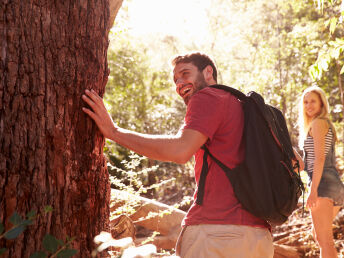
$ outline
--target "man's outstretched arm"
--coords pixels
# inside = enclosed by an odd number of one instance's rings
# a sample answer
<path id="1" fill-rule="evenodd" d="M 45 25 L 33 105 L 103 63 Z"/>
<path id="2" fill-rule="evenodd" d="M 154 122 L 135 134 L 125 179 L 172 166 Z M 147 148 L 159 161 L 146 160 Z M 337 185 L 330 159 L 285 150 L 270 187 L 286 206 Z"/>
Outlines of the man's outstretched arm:
<path id="1" fill-rule="evenodd" d="M 186 163 L 192 156 L 206 141 L 207 137 L 201 133 L 195 130 L 189 129 L 182 130 L 179 134 L 171 136 L 167 135 L 153 135 L 143 134 L 120 128 L 115 125 L 106 109 L 102 99 L 96 92 L 85 90 L 86 94 L 82 96 L 83 99 L 92 109 L 83 108 L 83 111 L 87 114 L 94 120 L 98 127 L 105 137 L 137 153 L 145 156 L 149 158 L 164 161 L 170 161 L 178 163 Z"/>

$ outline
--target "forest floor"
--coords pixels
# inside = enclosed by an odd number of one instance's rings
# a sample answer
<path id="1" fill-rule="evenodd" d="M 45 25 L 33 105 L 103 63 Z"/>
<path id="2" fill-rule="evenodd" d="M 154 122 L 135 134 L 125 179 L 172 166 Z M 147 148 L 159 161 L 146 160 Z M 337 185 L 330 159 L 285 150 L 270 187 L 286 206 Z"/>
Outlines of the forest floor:
<path id="1" fill-rule="evenodd" d="M 304 210 L 304 215 L 302 207 L 301 207 L 296 211 L 289 217 L 288 221 L 280 226 L 273 227 L 272 231 L 275 244 L 284 245 L 290 246 L 295 248 L 300 255 L 300 257 L 319 257 L 319 250 L 312 235 L 312 224 L 309 212 L 306 210 Z M 338 258 L 344 258 L 344 209 L 341 209 L 336 218 L 333 224 L 333 230 L 336 248 L 338 252 Z"/>
<path id="2" fill-rule="evenodd" d="M 275 249 L 275 254 L 274 258 L 281 258 L 285 257 L 289 258 L 302 257 L 308 257 L 312 258 L 319 257 L 319 249 L 312 235 L 312 224 L 310 215 L 307 209 L 303 209 L 301 205 L 288 219 L 285 223 L 279 226 L 273 226 L 272 231 Z M 338 252 L 338 258 L 344 258 L 344 209 L 343 207 L 336 217 L 333 224 L 333 230 L 336 248 Z M 152 231 L 138 227 L 136 233 L 141 235 L 141 237 L 147 237 L 151 236 Z M 165 253 L 165 252 L 169 253 L 173 250 L 160 250 L 159 252 Z M 171 256 L 162 256 L 166 258 Z M 152 256 L 155 257 L 162 257 L 160 256 Z"/>
<path id="3" fill-rule="evenodd" d="M 285 257 L 289 258 L 304 257 L 308 257 L 312 258 L 319 257 L 319 249 L 312 235 L 312 222 L 308 209 L 302 207 L 302 200 L 299 204 L 299 208 L 290 216 L 286 222 L 279 226 L 272 226 L 272 232 L 275 249 L 275 254 L 274 258 L 281 258 Z M 333 224 L 333 230 L 335 245 L 338 252 L 338 258 L 344 258 L 344 208 L 342 208 L 337 215 Z M 183 195 L 181 191 L 175 191 L 165 195 L 158 201 L 171 206 L 166 207 L 172 207 L 175 203 L 179 203 L 183 199 Z M 130 231 L 134 233 L 135 237 L 146 238 L 152 237 L 153 231 L 141 226 L 136 225 L 135 228 Z M 159 256 L 151 256 L 154 257 L 174 257 L 174 250 L 166 250 L 158 248 Z M 179 207 L 182 211 L 186 212 L 191 204 L 189 204 Z M 175 220 L 180 224 L 182 217 Z M 172 256 L 166 256 L 163 254 L 168 254 Z M 131 226 L 134 227 L 132 222 L 130 222 Z M 160 222 L 164 220 L 162 217 Z"/>

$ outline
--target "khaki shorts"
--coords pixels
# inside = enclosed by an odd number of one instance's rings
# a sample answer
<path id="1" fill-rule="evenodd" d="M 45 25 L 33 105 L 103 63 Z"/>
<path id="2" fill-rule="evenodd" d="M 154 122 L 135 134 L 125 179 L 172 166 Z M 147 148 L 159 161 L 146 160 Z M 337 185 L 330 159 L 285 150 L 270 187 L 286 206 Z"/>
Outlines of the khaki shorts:
<path id="1" fill-rule="evenodd" d="M 183 258 L 232 258 L 272 258 L 274 253 L 272 236 L 268 229 L 239 225 L 221 225 L 204 224 L 200 225 L 195 225 L 184 227 L 177 242 L 176 249 L 176 254 Z"/>

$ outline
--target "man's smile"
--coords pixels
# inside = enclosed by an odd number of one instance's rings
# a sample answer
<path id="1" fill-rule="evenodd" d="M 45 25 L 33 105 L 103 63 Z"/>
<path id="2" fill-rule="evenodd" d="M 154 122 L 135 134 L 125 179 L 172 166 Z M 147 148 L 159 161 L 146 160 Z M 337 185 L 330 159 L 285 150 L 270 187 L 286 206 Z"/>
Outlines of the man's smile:
<path id="1" fill-rule="evenodd" d="M 187 84 L 183 86 L 179 89 L 179 92 L 180 96 L 184 98 L 185 97 L 189 94 L 187 93 L 190 93 L 192 88 L 192 84 Z"/>

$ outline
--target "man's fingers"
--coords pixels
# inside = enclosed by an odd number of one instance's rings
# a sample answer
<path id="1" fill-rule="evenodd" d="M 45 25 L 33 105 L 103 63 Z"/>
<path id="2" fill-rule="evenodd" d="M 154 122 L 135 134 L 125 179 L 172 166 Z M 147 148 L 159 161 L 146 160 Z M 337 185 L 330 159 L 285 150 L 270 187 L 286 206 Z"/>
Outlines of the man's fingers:
<path id="1" fill-rule="evenodd" d="M 99 104 L 97 104 L 97 103 L 93 101 L 94 100 L 85 95 L 83 95 L 82 98 L 92 109 L 93 111 L 97 113 L 97 111 L 99 108 Z"/>
<path id="2" fill-rule="evenodd" d="M 94 102 L 97 103 L 102 102 L 102 98 L 93 90 L 90 90 L 92 91 L 86 89 L 85 92 L 88 97 Z"/>
<path id="3" fill-rule="evenodd" d="M 97 118 L 95 113 L 94 113 L 90 110 L 86 108 L 82 108 L 83 111 L 88 115 L 89 115 L 95 122 Z"/>
<path id="4" fill-rule="evenodd" d="M 105 107 L 103 101 L 103 100 L 94 90 L 88 91 L 90 90 L 85 90 L 85 95 L 82 96 L 83 100 L 95 111 L 96 111 L 95 108 L 103 108 Z"/>

